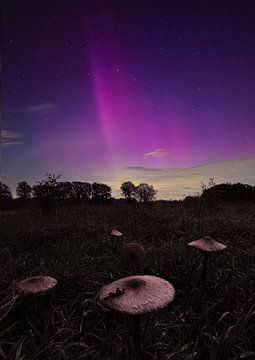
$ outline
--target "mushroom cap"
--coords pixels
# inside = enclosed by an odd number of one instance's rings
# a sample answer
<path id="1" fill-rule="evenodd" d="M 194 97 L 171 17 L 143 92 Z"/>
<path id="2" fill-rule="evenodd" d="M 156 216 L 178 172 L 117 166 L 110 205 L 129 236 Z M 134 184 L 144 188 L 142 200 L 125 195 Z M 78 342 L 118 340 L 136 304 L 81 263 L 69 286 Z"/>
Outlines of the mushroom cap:
<path id="1" fill-rule="evenodd" d="M 144 262 L 146 258 L 146 253 L 144 249 L 140 244 L 136 243 L 128 243 L 123 246 L 123 247 L 121 251 L 121 256 L 124 267 L 128 268 L 132 268 L 133 264 L 137 269 L 142 267 Z"/>
<path id="2" fill-rule="evenodd" d="M 138 243 L 132 242 L 134 243 L 130 243 L 124 244 L 124 245 L 122 249 L 122 256 L 124 256 L 132 258 L 138 257 L 143 260 L 145 259 L 146 255 L 145 248 L 144 250 L 143 246 Z"/>
<path id="3" fill-rule="evenodd" d="M 206 236 L 202 238 L 188 243 L 188 246 L 194 247 L 202 251 L 207 252 L 214 252 L 221 251 L 225 249 L 226 249 L 226 245 L 223 244 L 214 240 L 214 239 L 209 236 Z"/>
<path id="4" fill-rule="evenodd" d="M 114 236 L 119 237 L 123 235 L 123 234 L 116 229 L 112 229 L 111 231 L 111 235 Z"/>
<path id="5" fill-rule="evenodd" d="M 46 292 L 53 288 L 57 285 L 57 280 L 51 277 L 47 276 L 34 276 L 36 277 L 31 277 L 24 280 L 20 282 L 16 285 L 16 291 L 20 294 L 24 295 L 35 294 Z"/>
<path id="6" fill-rule="evenodd" d="M 104 306 L 112 310 L 132 315 L 140 315 L 156 311 L 165 307 L 171 303 L 175 296 L 175 290 L 172 284 L 164 279 L 158 277 L 147 275 L 136 275 L 117 280 L 103 287 L 99 293 L 99 300 Z"/>

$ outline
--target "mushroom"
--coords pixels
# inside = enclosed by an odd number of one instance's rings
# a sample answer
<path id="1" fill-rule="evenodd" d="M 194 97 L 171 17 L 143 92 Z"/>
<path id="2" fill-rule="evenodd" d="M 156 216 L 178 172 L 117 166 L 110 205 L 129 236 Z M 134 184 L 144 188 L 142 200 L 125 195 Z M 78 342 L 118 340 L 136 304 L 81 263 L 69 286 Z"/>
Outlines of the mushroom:
<path id="1" fill-rule="evenodd" d="M 34 295 L 43 293 L 47 292 L 52 289 L 57 285 L 57 280 L 51 277 L 47 276 L 34 276 L 36 277 L 31 277 L 24 280 L 18 283 L 13 287 L 12 286 L 9 293 L 4 300 L 8 300 L 0 309 L 0 321 L 7 316 L 10 311 L 15 307 L 17 303 L 16 300 L 20 299 L 22 296 L 25 297 L 30 295 Z"/>
<path id="2" fill-rule="evenodd" d="M 209 236 L 204 236 L 204 237 L 192 242 L 188 243 L 188 246 L 194 247 L 202 252 L 204 257 L 203 262 L 201 278 L 203 284 L 206 280 L 207 270 L 207 266 L 208 258 L 210 253 L 218 252 L 223 250 L 226 249 L 226 245 L 223 244 L 214 240 L 214 239 Z"/>
<path id="3" fill-rule="evenodd" d="M 142 315 L 156 311 L 166 307 L 174 300 L 175 292 L 173 285 L 164 279 L 158 277 L 147 275 L 135 275 L 117 280 L 103 287 L 98 294 L 100 302 L 106 307 L 114 311 L 115 311 L 133 316 L 134 326 L 134 330 L 133 334 L 134 338 L 134 347 L 137 359 L 141 359 L 141 343 L 140 324 Z"/>
<path id="4" fill-rule="evenodd" d="M 44 293 L 54 288 L 57 284 L 57 280 L 51 277 L 47 276 L 34 276 L 36 277 L 31 277 L 24 280 L 20 282 L 16 285 L 16 290 L 18 294 L 23 295 L 32 295 L 42 293 Z"/>
<path id="5" fill-rule="evenodd" d="M 112 228 L 110 235 L 111 233 L 111 246 L 113 250 L 116 250 L 118 238 L 122 236 L 123 234 L 121 232 L 114 228 Z"/>
<path id="6" fill-rule="evenodd" d="M 121 253 L 121 256 L 123 267 L 126 270 L 132 273 L 132 274 L 136 274 L 142 271 L 143 265 L 146 258 L 146 253 L 144 249 L 140 244 L 136 243 L 128 243 L 123 246 Z"/>

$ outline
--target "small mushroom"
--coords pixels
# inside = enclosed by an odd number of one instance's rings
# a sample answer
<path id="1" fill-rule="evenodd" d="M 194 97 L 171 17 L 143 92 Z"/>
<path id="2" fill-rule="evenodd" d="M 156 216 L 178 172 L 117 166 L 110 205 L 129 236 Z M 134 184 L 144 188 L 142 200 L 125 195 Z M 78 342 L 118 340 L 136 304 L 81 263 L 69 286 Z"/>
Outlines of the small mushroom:
<path id="1" fill-rule="evenodd" d="M 32 295 L 42 293 L 44 293 L 54 288 L 57 284 L 57 280 L 51 277 L 47 276 L 34 276 L 36 277 L 31 277 L 24 280 L 20 282 L 16 285 L 16 290 L 18 294 L 23 295 Z"/>
<path id="2" fill-rule="evenodd" d="M 123 235 L 123 234 L 116 229 L 112 229 L 111 234 L 113 236 L 119 237 Z"/>
<path id="3" fill-rule="evenodd" d="M 121 232 L 114 228 L 112 228 L 110 235 L 111 233 L 111 246 L 114 251 L 115 251 L 117 246 L 119 236 L 120 237 L 124 235 Z"/>
<path id="4" fill-rule="evenodd" d="M 114 311 L 134 316 L 134 346 L 137 359 L 141 359 L 141 350 L 140 317 L 145 314 L 157 311 L 169 305 L 174 300 L 175 292 L 173 285 L 164 279 L 158 277 L 147 275 L 135 275 L 117 280 L 103 287 L 100 291 L 98 296 L 101 303 L 106 307 Z"/>
<path id="5" fill-rule="evenodd" d="M 0 311 L 0 321 L 7 316 L 10 311 L 17 305 L 17 300 L 19 300 L 23 297 L 44 293 L 54 288 L 57 284 L 57 280 L 51 277 L 47 276 L 34 276 L 36 277 L 31 277 L 21 281 L 14 286 L 10 288 L 9 294 L 6 296 L 5 300 L 6 300 L 5 304 L 1 306 Z"/>
<path id="6" fill-rule="evenodd" d="M 144 249 L 140 244 L 136 243 L 128 243 L 123 246 L 121 253 L 121 257 L 122 261 L 123 269 L 128 271 L 132 273 L 133 274 L 137 274 L 142 271 L 143 265 L 146 258 L 146 253 Z"/>
<path id="7" fill-rule="evenodd" d="M 203 284 L 206 280 L 207 272 L 207 264 L 209 255 L 212 253 L 218 252 L 223 250 L 226 249 L 226 245 L 223 244 L 214 240 L 214 239 L 209 236 L 204 236 L 204 237 L 192 242 L 188 243 L 188 245 L 197 249 L 202 253 L 204 257 L 203 262 L 201 280 Z"/>

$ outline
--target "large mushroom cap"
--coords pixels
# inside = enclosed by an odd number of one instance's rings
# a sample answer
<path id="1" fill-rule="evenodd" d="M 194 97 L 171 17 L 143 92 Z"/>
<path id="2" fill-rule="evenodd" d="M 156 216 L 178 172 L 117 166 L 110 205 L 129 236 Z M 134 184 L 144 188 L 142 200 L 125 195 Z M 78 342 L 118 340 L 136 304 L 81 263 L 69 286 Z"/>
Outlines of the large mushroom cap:
<path id="1" fill-rule="evenodd" d="M 224 250 L 226 247 L 227 246 L 223 244 L 214 240 L 214 239 L 209 236 L 206 236 L 202 238 L 191 242 L 187 245 L 198 249 L 205 252 L 215 252 Z"/>
<path id="2" fill-rule="evenodd" d="M 136 275 L 117 280 L 105 286 L 100 290 L 99 297 L 101 303 L 106 307 L 116 311 L 133 315 L 139 315 L 152 312 L 165 307 L 171 303 L 175 296 L 175 290 L 171 283 L 161 278 L 147 275 Z"/>
<path id="3" fill-rule="evenodd" d="M 16 291 L 20 294 L 24 295 L 35 294 L 46 292 L 53 288 L 57 285 L 57 280 L 51 277 L 47 276 L 34 276 L 36 277 L 31 277 L 24 280 L 20 282 L 16 285 Z"/>
<path id="4" fill-rule="evenodd" d="M 112 229 L 111 231 L 111 235 L 114 236 L 119 237 L 123 235 L 123 234 L 116 229 Z"/>

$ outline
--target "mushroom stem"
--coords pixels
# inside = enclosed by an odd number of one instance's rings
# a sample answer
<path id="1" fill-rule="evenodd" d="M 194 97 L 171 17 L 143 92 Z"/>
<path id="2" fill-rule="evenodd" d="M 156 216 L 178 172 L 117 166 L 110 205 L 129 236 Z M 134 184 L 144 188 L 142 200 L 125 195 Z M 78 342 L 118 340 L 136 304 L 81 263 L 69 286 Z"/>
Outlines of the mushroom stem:
<path id="1" fill-rule="evenodd" d="M 132 261 L 130 265 L 132 274 L 135 275 L 138 273 L 139 273 L 137 265 L 134 263 Z"/>
<path id="2" fill-rule="evenodd" d="M 112 236 L 111 239 L 111 247 L 113 252 L 116 252 L 118 243 L 118 240 L 116 236 Z"/>
<path id="3" fill-rule="evenodd" d="M 114 242 L 113 250 L 115 253 L 118 247 L 118 239 L 119 238 L 115 237 Z"/>
<path id="4" fill-rule="evenodd" d="M 115 252 L 117 248 L 118 242 L 118 238 L 122 236 L 123 234 L 117 230 L 116 229 L 112 229 L 111 234 L 111 245 L 112 251 L 114 251 Z"/>
<path id="5" fill-rule="evenodd" d="M 145 260 L 146 254 L 144 249 L 140 244 L 136 243 L 128 243 L 123 246 L 122 253 L 121 255 L 122 259 L 123 270 L 128 272 L 134 275 L 140 273 L 142 273 L 144 260 Z"/>
<path id="6" fill-rule="evenodd" d="M 142 355 L 141 336 L 141 317 L 140 315 L 136 315 L 135 317 L 134 315 L 134 331 L 133 335 L 134 349 L 134 359 L 136 360 L 140 360 L 142 359 Z"/>
<path id="7" fill-rule="evenodd" d="M 207 269 L 208 257 L 208 253 L 205 252 L 204 255 L 202 269 L 201 281 L 203 285 L 204 284 L 206 280 L 207 274 Z"/>

